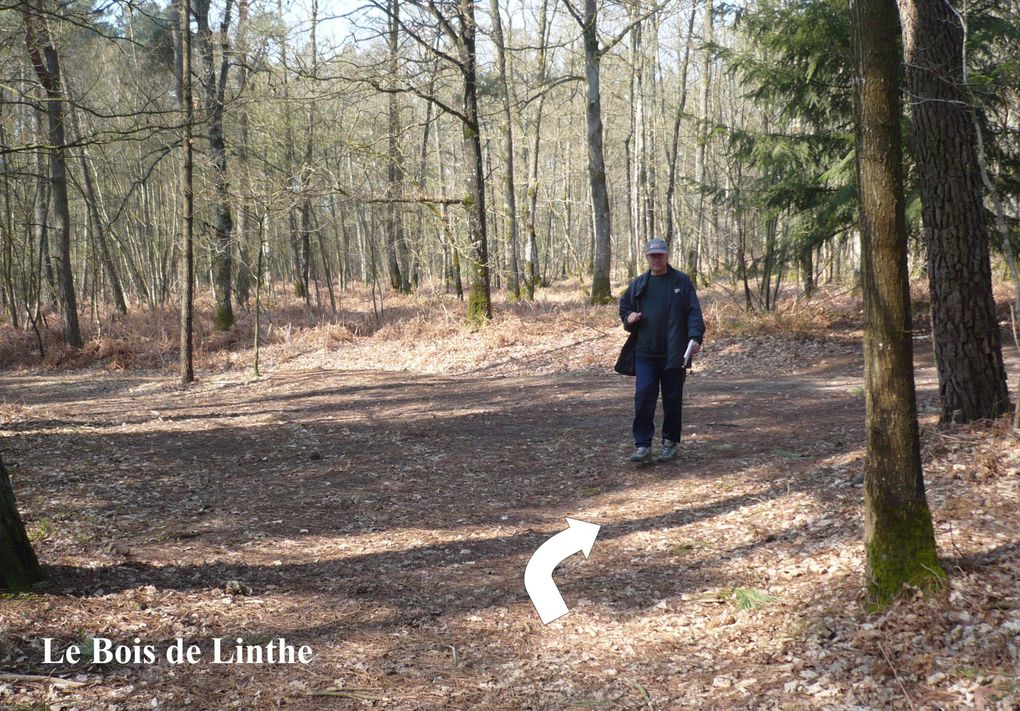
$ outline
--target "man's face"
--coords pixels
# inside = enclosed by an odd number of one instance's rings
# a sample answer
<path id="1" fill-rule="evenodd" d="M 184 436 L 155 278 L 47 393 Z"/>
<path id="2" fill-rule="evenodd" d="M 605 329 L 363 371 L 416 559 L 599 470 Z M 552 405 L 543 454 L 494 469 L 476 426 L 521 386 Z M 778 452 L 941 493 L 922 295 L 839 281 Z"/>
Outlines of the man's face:
<path id="1" fill-rule="evenodd" d="M 668 260 L 668 255 L 656 253 L 646 255 L 649 266 L 654 271 L 661 271 L 667 266 Z"/>

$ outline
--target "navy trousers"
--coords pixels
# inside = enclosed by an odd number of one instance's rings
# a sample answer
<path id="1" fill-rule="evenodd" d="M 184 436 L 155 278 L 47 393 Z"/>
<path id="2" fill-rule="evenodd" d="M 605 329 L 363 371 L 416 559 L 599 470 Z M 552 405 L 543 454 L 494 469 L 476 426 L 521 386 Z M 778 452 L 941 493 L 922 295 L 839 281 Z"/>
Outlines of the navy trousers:
<path id="1" fill-rule="evenodd" d="M 663 428 L 663 438 L 679 443 L 681 435 L 683 389 L 686 371 L 682 369 L 665 369 L 665 358 L 653 358 L 637 355 L 635 360 L 636 374 L 635 413 L 633 428 L 635 446 L 651 446 L 655 431 L 655 411 L 661 388 L 664 415 Z"/>

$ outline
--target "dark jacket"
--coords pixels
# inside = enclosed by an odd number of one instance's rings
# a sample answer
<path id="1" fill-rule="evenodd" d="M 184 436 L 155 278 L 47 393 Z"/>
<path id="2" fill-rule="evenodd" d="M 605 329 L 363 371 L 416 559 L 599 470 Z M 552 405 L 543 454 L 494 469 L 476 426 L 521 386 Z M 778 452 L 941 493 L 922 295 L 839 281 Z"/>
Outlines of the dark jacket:
<path id="1" fill-rule="evenodd" d="M 684 356 L 690 339 L 702 344 L 705 327 L 699 302 L 692 282 L 686 274 L 669 266 L 667 274 L 673 279 L 669 316 L 666 327 L 667 369 L 682 369 Z M 635 362 L 637 347 L 637 331 L 642 325 L 642 320 L 632 325 L 626 323 L 629 313 L 642 311 L 642 301 L 651 271 L 647 271 L 632 281 L 620 299 L 619 313 L 625 330 L 630 334 L 613 369 L 618 373 L 635 376 Z"/>

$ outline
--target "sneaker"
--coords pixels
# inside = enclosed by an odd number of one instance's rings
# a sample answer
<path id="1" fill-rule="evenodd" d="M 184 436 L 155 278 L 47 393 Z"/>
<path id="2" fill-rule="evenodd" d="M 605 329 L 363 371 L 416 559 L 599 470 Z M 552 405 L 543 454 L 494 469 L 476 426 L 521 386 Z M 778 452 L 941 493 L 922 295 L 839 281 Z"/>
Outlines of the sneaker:
<path id="1" fill-rule="evenodd" d="M 638 446 L 629 458 L 630 462 L 646 462 L 650 460 L 651 456 L 651 448 L 647 446 Z"/>
<path id="2" fill-rule="evenodd" d="M 673 459 L 676 455 L 678 451 L 678 443 L 665 439 L 659 454 L 657 461 L 661 463 L 667 462 Z"/>

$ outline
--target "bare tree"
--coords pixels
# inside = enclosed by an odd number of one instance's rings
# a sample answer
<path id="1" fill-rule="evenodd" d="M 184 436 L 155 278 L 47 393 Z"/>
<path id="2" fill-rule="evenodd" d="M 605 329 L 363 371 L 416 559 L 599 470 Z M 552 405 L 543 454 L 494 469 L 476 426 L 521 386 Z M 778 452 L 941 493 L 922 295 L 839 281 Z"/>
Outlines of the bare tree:
<path id="1" fill-rule="evenodd" d="M 67 182 L 65 122 L 65 103 L 59 57 L 50 34 L 44 0 L 20 3 L 20 8 L 24 24 L 27 49 L 33 67 L 46 95 L 45 107 L 48 121 L 49 169 L 53 202 L 54 230 L 57 240 L 57 252 L 52 258 L 56 265 L 58 292 L 65 341 L 72 347 L 80 348 L 82 344 L 78 319 L 70 246 L 71 226 Z"/>
<path id="2" fill-rule="evenodd" d="M 506 50 L 499 4 L 499 0 L 490 0 L 490 9 L 493 38 L 496 50 L 497 65 L 501 89 L 500 96 L 502 112 L 504 179 L 504 208 L 506 212 L 506 241 L 508 245 L 508 268 L 510 281 L 508 291 L 512 301 L 520 298 L 521 286 L 518 247 L 518 236 L 519 232 L 516 199 L 513 122 L 511 112 L 511 84 L 508 72 Z"/>
<path id="3" fill-rule="evenodd" d="M 209 16 L 211 0 L 196 0 L 194 6 L 199 52 L 203 65 L 202 79 L 208 132 L 208 141 L 213 167 L 216 197 L 215 202 L 216 219 L 214 225 L 215 239 L 213 255 L 213 268 L 216 303 L 214 324 L 217 329 L 228 330 L 233 326 L 234 320 L 232 301 L 232 251 L 231 238 L 233 223 L 231 210 L 224 121 L 225 95 L 230 64 L 230 46 L 228 36 L 234 0 L 226 0 L 218 36 L 214 38 Z M 217 66 L 216 42 L 217 37 L 220 45 L 219 62 Z"/>
<path id="4" fill-rule="evenodd" d="M 194 381 L 193 356 L 194 260 L 193 251 L 194 200 L 193 185 L 193 134 L 194 114 L 192 80 L 192 61 L 191 0 L 180 0 L 177 10 L 179 22 L 175 39 L 178 73 L 177 98 L 182 113 L 181 142 L 183 157 L 180 175 L 180 188 L 182 196 L 180 271 L 180 343 L 179 374 L 182 385 Z"/>

